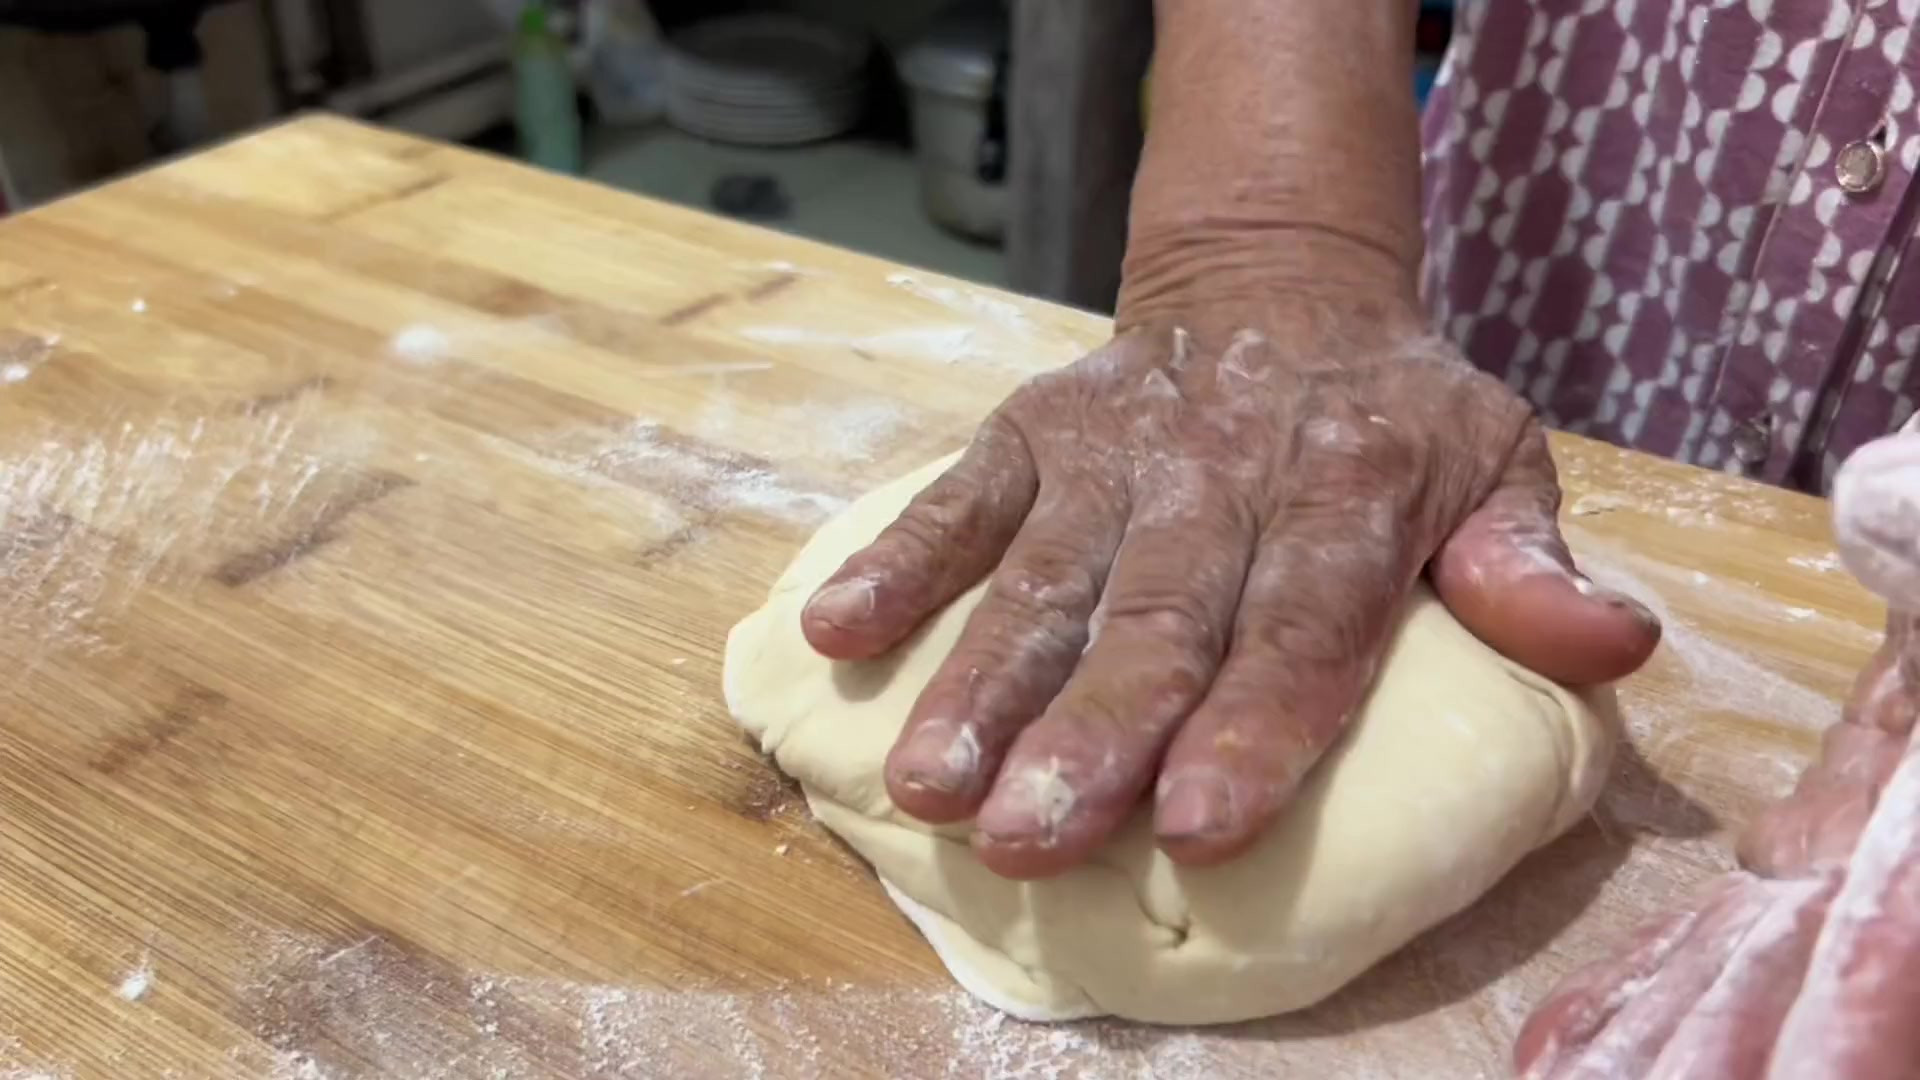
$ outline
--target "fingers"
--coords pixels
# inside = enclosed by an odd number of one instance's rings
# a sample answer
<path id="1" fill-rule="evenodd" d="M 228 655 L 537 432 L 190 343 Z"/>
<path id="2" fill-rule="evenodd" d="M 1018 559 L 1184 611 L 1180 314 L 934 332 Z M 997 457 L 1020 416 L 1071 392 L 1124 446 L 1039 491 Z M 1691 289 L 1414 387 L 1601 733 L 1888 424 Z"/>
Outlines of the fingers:
<path id="1" fill-rule="evenodd" d="M 1762 1080 L 1781 1025 L 1792 1006 L 1840 880 L 1837 873 L 1810 880 L 1766 883 L 1773 901 L 1743 937 L 1713 983 L 1673 1031 L 1648 1073 L 1648 1080 L 1692 1080 L 1709 1076 L 1718 1080 Z"/>
<path id="2" fill-rule="evenodd" d="M 1823 735 L 1821 758 L 1803 774 L 1792 794 L 1764 808 L 1738 839 L 1737 853 L 1741 866 L 1770 877 L 1797 876 L 1847 864 L 1881 790 L 1898 764 L 1908 739 L 1904 736 L 1850 722 L 1831 725 Z"/>
<path id="3" fill-rule="evenodd" d="M 1848 458 L 1835 477 L 1832 501 L 1837 549 L 1849 571 L 1867 587 L 1895 607 L 1909 610 L 1920 609 L 1920 437 L 1904 433 L 1867 443 Z"/>
<path id="4" fill-rule="evenodd" d="M 1780 1029 L 1769 1075 L 1780 1079 L 1813 1076 L 1864 1078 L 1912 1077 L 1920 1056 L 1920 969 L 1912 961 L 1920 952 L 1920 749 L 1913 749 L 1896 768 L 1864 829 L 1832 907 L 1833 914 L 1814 947 L 1798 995 Z"/>
<path id="5" fill-rule="evenodd" d="M 1743 938 L 1772 905 L 1774 896 L 1751 877 L 1736 874 L 1713 896 L 1677 943 L 1642 977 L 1615 984 L 1599 1003 L 1603 1019 L 1586 1039 L 1562 1041 L 1554 1058 L 1535 1057 L 1524 1075 L 1559 1080 L 1613 1080 L 1618 1077 L 1644 1077 L 1682 1020 L 1710 988 Z"/>
<path id="6" fill-rule="evenodd" d="M 1514 1045 L 1515 1071 L 1527 1077 L 1549 1077 L 1555 1068 L 1582 1049 L 1627 1000 L 1629 988 L 1649 978 L 1678 946 L 1699 916 L 1695 910 L 1673 912 L 1636 928 L 1615 958 L 1580 969 L 1561 982 L 1527 1019 Z"/>
<path id="7" fill-rule="evenodd" d="M 852 556 L 818 589 L 802 613 L 802 630 L 814 650 L 831 659 L 854 660 L 876 657 L 900 642 L 934 612 L 979 581 L 997 564 L 1033 504 L 1038 488 L 1037 471 L 1024 440 L 1011 425 L 998 417 L 989 419 L 959 460 L 913 500 L 899 518 L 866 547 Z"/>
<path id="8" fill-rule="evenodd" d="M 1764 808 L 1738 839 L 1737 852 L 1742 866 L 1771 877 L 1796 876 L 1847 864 L 1882 791 L 1908 747 L 1916 715 L 1916 696 L 1911 676 L 1909 619 L 1892 619 L 1886 643 L 1857 678 L 1843 719 L 1823 732 L 1820 757 L 1801 776 L 1792 794 Z"/>
<path id="9" fill-rule="evenodd" d="M 1095 636 L 1066 686 L 1042 717 L 1020 734 L 978 819 L 974 845 L 984 863 L 1006 877 L 1029 878 L 1058 872 L 1087 858 L 1134 810 L 1153 775 L 1168 737 L 1201 699 L 1220 664 L 1251 556 L 1256 526 L 1252 509 L 1195 469 L 1141 495 L 1098 609 Z"/>
<path id="10" fill-rule="evenodd" d="M 952 650 L 919 696 L 887 760 L 886 777 L 889 794 L 900 809 L 923 820 L 938 823 L 965 819 L 979 809 L 1014 737 L 1044 711 L 1066 681 L 1086 646 L 1089 622 L 1119 541 L 1125 509 L 1103 487 L 1066 482 L 1042 492 Z"/>
<path id="11" fill-rule="evenodd" d="M 1414 575 L 1417 556 L 1406 551 L 1398 533 L 1403 512 L 1388 498 L 1368 504 L 1351 497 L 1326 502 L 1331 492 L 1308 482 L 1262 541 L 1246 582 L 1228 653 L 1211 688 L 1168 747 L 1156 792 L 1156 833 L 1160 848 L 1183 865 L 1211 865 L 1231 858 L 1249 848 L 1292 798 L 1302 779 L 1338 735 L 1371 682 L 1394 616 Z"/>
<path id="12" fill-rule="evenodd" d="M 1431 575 L 1436 592 L 1458 620 L 1489 646 L 1523 666 L 1559 682 L 1582 686 L 1609 681 L 1637 671 L 1657 647 L 1661 631 L 1656 617 L 1636 600 L 1595 585 L 1577 571 L 1556 523 L 1559 491 L 1546 441 L 1537 428 L 1523 440 L 1499 487 L 1451 535 L 1432 562 Z"/>

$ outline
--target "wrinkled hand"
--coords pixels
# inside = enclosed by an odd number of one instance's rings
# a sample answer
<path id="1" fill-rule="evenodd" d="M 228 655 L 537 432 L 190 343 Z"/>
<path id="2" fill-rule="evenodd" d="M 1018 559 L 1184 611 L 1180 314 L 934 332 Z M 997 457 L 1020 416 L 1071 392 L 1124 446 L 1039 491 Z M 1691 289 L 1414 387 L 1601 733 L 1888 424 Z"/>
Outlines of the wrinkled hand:
<path id="1" fill-rule="evenodd" d="M 1824 734 L 1821 757 L 1803 774 L 1794 792 L 1762 813 L 1738 841 L 1742 871 L 1722 877 L 1692 905 L 1641 928 L 1617 958 L 1573 974 L 1532 1015 L 1516 1043 L 1516 1067 L 1529 1078 L 1663 1078 L 1909 1080 L 1920 1075 L 1920 745 L 1913 736 L 1920 709 L 1920 618 L 1920 480 L 1909 464 L 1920 460 L 1920 436 L 1904 434 L 1866 446 L 1845 466 L 1835 488 L 1836 533 L 1848 568 L 1894 604 L 1883 646 L 1860 674 L 1841 720 Z"/>
<path id="2" fill-rule="evenodd" d="M 1644 609 L 1577 576 L 1554 522 L 1559 494 L 1543 431 L 1517 397 L 1420 331 L 1406 311 L 1289 315 L 1274 304 L 1250 319 L 1160 314 L 1128 324 L 1109 344 L 1069 367 L 1032 379 L 987 420 L 962 458 L 821 588 L 803 614 L 803 632 L 821 654 L 840 659 L 871 658 L 900 643 L 940 607 L 991 574 L 991 583 L 954 649 L 919 698 L 887 762 L 887 787 L 898 807 L 930 823 L 975 819 L 974 846 L 990 868 L 1013 877 L 1045 876 L 1087 858 L 1153 788 L 1159 845 L 1183 864 L 1215 863 L 1244 850 L 1277 815 L 1363 698 L 1406 592 L 1428 562 L 1438 594 L 1464 624 L 1507 656 L 1565 682 L 1590 683 L 1629 673 L 1653 650 L 1659 627 Z"/>

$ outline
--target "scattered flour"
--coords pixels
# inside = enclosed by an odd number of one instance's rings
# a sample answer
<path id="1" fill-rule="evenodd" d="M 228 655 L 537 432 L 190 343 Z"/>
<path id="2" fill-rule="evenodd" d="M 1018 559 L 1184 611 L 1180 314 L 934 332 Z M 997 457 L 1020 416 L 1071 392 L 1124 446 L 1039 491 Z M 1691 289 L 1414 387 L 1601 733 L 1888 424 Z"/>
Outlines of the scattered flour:
<path id="1" fill-rule="evenodd" d="M 866 335 L 855 335 L 783 326 L 750 326 L 737 331 L 743 338 L 763 345 L 834 347 L 863 351 L 889 358 L 897 357 L 948 364 L 985 358 L 979 347 L 980 333 L 969 325 L 950 325 L 888 331 Z"/>
<path id="2" fill-rule="evenodd" d="M 783 408 L 778 416 L 781 422 L 814 433 L 809 448 L 815 447 L 837 463 L 867 462 L 909 423 L 911 413 L 897 401 L 875 398 L 818 406 L 792 406 Z"/>
<path id="3" fill-rule="evenodd" d="M 365 450 L 368 431 L 357 423 L 310 427 L 299 403 L 261 418 L 237 413 L 100 422 L 86 428 L 46 422 L 39 429 L 9 430 L 7 456 L 0 458 L 0 652 L 23 664 L 65 648 L 98 647 L 100 626 L 148 584 L 206 570 L 220 547 L 205 543 L 209 534 L 296 530 L 325 510 L 327 480 L 353 468 Z M 118 542 L 124 536 L 139 536 L 138 545 Z"/>
<path id="4" fill-rule="evenodd" d="M 742 338 L 764 345 L 836 348 L 867 354 L 952 365 L 964 363 L 1022 375 L 1035 374 L 1074 361 L 1085 353 L 1088 347 L 1032 322 L 1019 304 L 978 289 L 927 282 L 912 274 L 895 273 L 886 278 L 888 285 L 935 304 L 960 321 L 913 326 L 867 334 L 850 334 L 833 329 L 788 325 L 747 326 L 737 331 Z"/>
<path id="5" fill-rule="evenodd" d="M 658 424 L 642 421 L 627 426 L 614 441 L 595 451 L 583 464 L 592 472 L 641 485 L 663 484 L 677 502 L 697 509 L 720 510 L 739 507 L 803 523 L 817 522 L 846 508 L 847 500 L 839 496 L 794 488 L 769 468 L 720 449 L 675 439 Z"/>
<path id="6" fill-rule="evenodd" d="M 977 289 L 948 286 L 926 282 L 912 274 L 896 273 L 887 277 L 886 282 L 893 287 L 938 304 L 958 313 L 984 319 L 1005 329 L 1026 334 L 1031 328 L 1031 322 L 1018 304 Z"/>
<path id="7" fill-rule="evenodd" d="M 398 356 L 412 363 L 430 363 L 441 359 L 450 348 L 450 340 L 447 334 L 431 324 L 417 323 L 408 326 L 395 334 L 389 341 L 389 350 Z"/>
<path id="8" fill-rule="evenodd" d="M 1733 743 L 1721 736 L 1698 738 L 1701 722 L 1712 715 L 1737 714 L 1780 729 L 1803 733 L 1810 751 L 1813 737 L 1840 716 L 1841 700 L 1807 687 L 1728 644 L 1717 641 L 1675 611 L 1667 596 L 1649 580 L 1667 580 L 1693 602 L 1709 602 L 1756 621 L 1779 618 L 1789 610 L 1764 596 L 1735 585 L 1709 591 L 1697 587 L 1690 572 L 1595 542 L 1571 529 L 1569 537 L 1580 565 L 1597 583 L 1637 598 L 1661 619 L 1665 636 L 1652 665 L 1673 664 L 1681 677 L 1677 693 L 1650 693 L 1646 682 L 1629 681 L 1621 685 L 1621 709 L 1628 736 L 1650 757 L 1655 748 L 1676 740 L 1686 740 L 1689 753 L 1726 759 L 1701 771 L 1746 777 L 1742 785 L 1754 798 L 1781 796 L 1791 789 L 1808 755 L 1786 750 L 1757 752 L 1749 742 Z M 1630 824 L 1660 808 L 1636 805 L 1611 788 L 1608 796 L 1615 815 Z M 1836 629 L 1865 638 L 1867 630 L 1828 619 Z"/>
<path id="9" fill-rule="evenodd" d="M 138 1001 L 148 993 L 154 981 L 154 976 L 150 958 L 144 955 L 139 965 L 124 977 L 117 989 L 117 995 L 123 1000 L 130 1002 Z"/>
<path id="10" fill-rule="evenodd" d="M 1642 602 L 1660 618 L 1664 628 L 1663 649 L 1674 654 L 1691 678 L 1701 710 L 1728 710 L 1779 720 L 1790 726 L 1819 732 L 1838 716 L 1839 703 L 1834 697 L 1812 690 L 1765 667 L 1738 650 L 1714 640 L 1674 612 L 1665 595 L 1626 567 L 1648 561 L 1618 550 L 1581 543 L 1575 553 L 1583 569 L 1599 584 L 1625 593 Z M 1737 593 L 1737 588 L 1716 592 L 1717 599 Z"/>
<path id="11" fill-rule="evenodd" d="M 348 952 L 291 936 L 278 938 L 261 954 L 267 970 L 240 991 L 259 1011 L 253 1033 L 271 1047 L 273 1080 L 328 1080 L 339 1075 L 383 1075 L 432 1080 L 485 1076 L 508 1080 L 556 1075 L 643 1080 L 712 1075 L 752 1078 L 819 1078 L 858 1075 L 995 1080 L 1164 1077 L 1171 1080 L 1266 1074 L 1297 1055 L 1294 1047 L 1230 1030 L 1153 1029 L 1114 1021 L 1038 1026 L 1008 1018 L 954 987 L 871 989 L 832 980 L 804 980 L 765 990 L 731 990 L 691 983 L 677 988 L 620 985 L 448 971 L 384 940 Z"/>
<path id="12" fill-rule="evenodd" d="M 1839 572 L 1844 568 L 1838 552 L 1830 552 L 1825 555 L 1816 557 L 1810 556 L 1793 556 L 1788 559 L 1789 563 L 1797 567 L 1823 573 Z"/>
<path id="13" fill-rule="evenodd" d="M 0 385 L 16 384 L 29 378 L 35 369 L 46 361 L 61 341 L 61 334 L 49 334 L 42 336 L 31 335 L 24 338 L 0 344 Z"/>
<path id="14" fill-rule="evenodd" d="M 0 1034 L 0 1080 L 67 1080 L 69 1074 L 64 1070 L 57 1070 L 38 1063 L 30 1063 L 23 1059 L 18 1039 Z"/>
<path id="15" fill-rule="evenodd" d="M 145 313 L 148 309 L 148 304 L 144 298 L 135 298 L 130 305 L 130 310 L 136 314 Z"/>

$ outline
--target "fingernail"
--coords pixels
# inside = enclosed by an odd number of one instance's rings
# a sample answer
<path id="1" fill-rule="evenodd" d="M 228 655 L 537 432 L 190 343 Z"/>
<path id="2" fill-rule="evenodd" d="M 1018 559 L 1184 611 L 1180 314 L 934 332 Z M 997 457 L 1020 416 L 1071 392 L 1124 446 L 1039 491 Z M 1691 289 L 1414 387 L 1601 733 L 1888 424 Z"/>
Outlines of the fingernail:
<path id="1" fill-rule="evenodd" d="M 856 626 L 872 615 L 876 605 L 876 582 L 870 577 L 858 577 L 823 588 L 809 602 L 806 609 L 808 617 L 842 627 Z"/>
<path id="2" fill-rule="evenodd" d="M 1079 802 L 1078 793 L 1056 758 L 1041 766 L 1030 766 L 1010 775 L 1004 773 L 976 819 L 976 829 L 990 841 L 997 843 L 1033 843 L 1049 847 L 1056 842 Z"/>
<path id="3" fill-rule="evenodd" d="M 979 766 L 980 744 L 971 726 L 935 725 L 920 728 L 899 751 L 901 782 L 918 789 L 950 794 L 961 793 L 974 783 Z"/>
<path id="4" fill-rule="evenodd" d="M 1574 575 L 1573 580 L 1574 586 L 1582 595 L 1616 608 L 1623 610 L 1644 624 L 1651 626 L 1659 626 L 1659 618 L 1640 601 L 1620 591 L 1598 585 L 1582 575 Z"/>
<path id="5" fill-rule="evenodd" d="M 1198 837 L 1217 833 L 1228 827 L 1231 817 L 1231 794 L 1226 784 L 1218 777 L 1202 775 L 1180 777 L 1166 787 L 1157 800 L 1156 834 L 1169 838 Z"/>

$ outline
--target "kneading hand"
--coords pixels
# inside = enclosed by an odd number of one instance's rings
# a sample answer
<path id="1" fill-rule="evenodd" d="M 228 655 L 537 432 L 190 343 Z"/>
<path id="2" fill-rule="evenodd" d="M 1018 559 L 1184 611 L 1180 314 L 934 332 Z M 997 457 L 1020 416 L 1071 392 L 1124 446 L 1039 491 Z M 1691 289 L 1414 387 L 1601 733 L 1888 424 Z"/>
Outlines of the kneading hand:
<path id="1" fill-rule="evenodd" d="M 1442 600 L 1466 626 L 1508 657 L 1561 681 L 1589 684 L 1631 672 L 1655 647 L 1659 626 L 1643 608 L 1578 576 L 1554 524 L 1559 494 L 1543 431 L 1522 401 L 1422 331 L 1409 303 L 1329 304 L 1274 286 L 1271 299 L 1124 305 L 1117 337 L 1073 366 L 1031 380 L 989 418 L 961 459 L 820 589 L 802 616 L 805 636 L 824 656 L 855 660 L 884 654 L 951 599 L 990 576 L 985 595 L 953 651 L 923 692 L 888 760 L 887 787 L 901 809 L 931 823 L 975 818 L 974 846 L 988 866 L 1013 877 L 1045 876 L 1087 858 L 1152 788 L 1159 845 L 1183 864 L 1215 863 L 1244 850 L 1279 813 L 1363 698 L 1409 588 L 1426 567 Z"/>
<path id="2" fill-rule="evenodd" d="M 1847 567 L 1893 605 L 1883 646 L 1861 674 L 1841 720 L 1824 734 L 1821 757 L 1803 774 L 1794 792 L 1761 814 L 1739 840 L 1741 871 L 1719 879 L 1696 902 L 1644 926 L 1615 958 L 1576 973 L 1555 990 L 1526 1024 L 1515 1048 L 1518 1069 L 1533 1078 L 1651 1078 L 1911 1080 L 1920 1066 L 1920 744 L 1913 739 L 1920 708 L 1920 488 L 1920 435 L 1901 435 L 1866 446 L 1845 465 L 1835 487 L 1836 531 Z"/>

